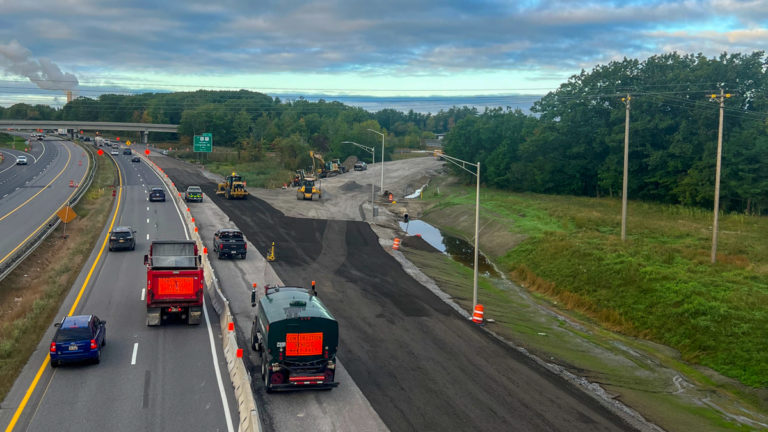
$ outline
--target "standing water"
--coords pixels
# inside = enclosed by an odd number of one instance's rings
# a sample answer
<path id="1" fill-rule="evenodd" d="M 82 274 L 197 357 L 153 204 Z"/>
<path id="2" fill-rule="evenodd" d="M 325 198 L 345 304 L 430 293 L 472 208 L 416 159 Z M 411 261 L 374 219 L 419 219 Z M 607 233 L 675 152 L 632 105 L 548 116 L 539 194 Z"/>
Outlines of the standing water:
<path id="1" fill-rule="evenodd" d="M 409 235 L 420 235 L 422 239 L 443 253 L 448 255 L 456 261 L 470 268 L 474 268 L 474 246 L 462 239 L 447 234 L 441 231 L 437 228 L 421 220 L 411 220 L 409 223 L 399 222 L 401 228 Z M 499 274 L 496 270 L 491 262 L 480 252 L 478 259 L 478 272 L 484 275 L 496 278 L 500 278 Z"/>

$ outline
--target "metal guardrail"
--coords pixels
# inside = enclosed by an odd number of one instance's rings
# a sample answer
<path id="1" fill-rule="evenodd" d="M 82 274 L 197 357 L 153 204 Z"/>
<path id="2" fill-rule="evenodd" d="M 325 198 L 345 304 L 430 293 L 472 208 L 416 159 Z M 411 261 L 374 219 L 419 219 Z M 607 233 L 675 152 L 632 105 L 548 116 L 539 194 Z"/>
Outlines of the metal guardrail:
<path id="1" fill-rule="evenodd" d="M 58 226 L 61 222 L 60 218 L 54 213 L 45 224 L 38 228 L 34 235 L 28 239 L 16 253 L 0 266 L 0 282 L 8 275 L 42 243 Z M 85 149 L 88 155 L 89 161 L 88 171 L 85 179 L 63 205 L 68 205 L 71 207 L 77 204 L 88 189 L 92 183 L 95 173 L 95 160 L 91 152 Z"/>

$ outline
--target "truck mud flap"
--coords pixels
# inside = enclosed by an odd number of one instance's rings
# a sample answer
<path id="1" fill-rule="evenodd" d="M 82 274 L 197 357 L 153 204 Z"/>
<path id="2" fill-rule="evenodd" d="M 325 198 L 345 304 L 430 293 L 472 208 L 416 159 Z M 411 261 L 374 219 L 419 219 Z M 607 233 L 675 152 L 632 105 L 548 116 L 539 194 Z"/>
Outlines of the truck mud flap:
<path id="1" fill-rule="evenodd" d="M 157 326 L 161 324 L 161 308 L 147 308 L 147 313 L 146 317 L 147 321 L 147 326 Z"/>
<path id="2" fill-rule="evenodd" d="M 202 312 L 202 308 L 200 307 L 190 307 L 189 309 L 187 321 L 188 325 L 199 325 L 201 321 Z"/>

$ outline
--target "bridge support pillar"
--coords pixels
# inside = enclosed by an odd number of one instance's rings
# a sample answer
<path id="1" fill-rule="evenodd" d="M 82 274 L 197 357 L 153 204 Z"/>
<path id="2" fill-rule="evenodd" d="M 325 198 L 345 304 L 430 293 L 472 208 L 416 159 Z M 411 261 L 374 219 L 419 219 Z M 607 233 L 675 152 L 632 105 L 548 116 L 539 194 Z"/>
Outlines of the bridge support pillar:
<path id="1" fill-rule="evenodd" d="M 142 143 L 146 146 L 148 143 L 148 131 L 141 131 L 141 139 Z"/>

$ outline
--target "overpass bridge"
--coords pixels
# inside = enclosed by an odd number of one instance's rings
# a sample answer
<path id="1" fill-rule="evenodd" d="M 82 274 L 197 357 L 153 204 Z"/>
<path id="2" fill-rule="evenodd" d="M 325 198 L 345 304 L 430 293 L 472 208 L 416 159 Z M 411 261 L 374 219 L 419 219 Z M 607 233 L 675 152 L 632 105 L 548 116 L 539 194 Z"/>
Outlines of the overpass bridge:
<path id="1" fill-rule="evenodd" d="M 66 129 L 72 131 L 88 130 L 89 131 L 124 131 L 141 132 L 142 143 L 146 144 L 148 133 L 153 132 L 178 133 L 178 125 L 170 124 L 137 123 L 107 122 L 73 121 L 37 120 L 0 120 L 0 130 L 10 129 L 21 130 L 54 129 Z"/>

